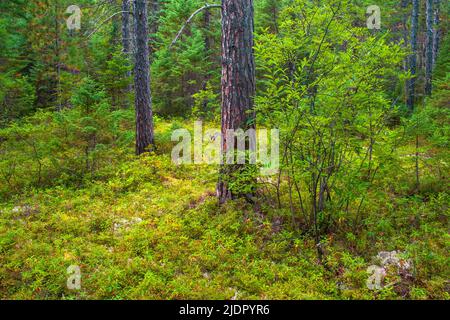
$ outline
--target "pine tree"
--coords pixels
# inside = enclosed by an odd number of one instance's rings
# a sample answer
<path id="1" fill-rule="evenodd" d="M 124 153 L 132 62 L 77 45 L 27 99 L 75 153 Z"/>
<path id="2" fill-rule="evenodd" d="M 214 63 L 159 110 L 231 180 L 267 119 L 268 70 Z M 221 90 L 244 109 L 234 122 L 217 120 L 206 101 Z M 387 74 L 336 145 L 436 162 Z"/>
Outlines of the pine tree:
<path id="1" fill-rule="evenodd" d="M 135 78 L 135 98 L 136 120 L 136 154 L 139 155 L 150 150 L 154 142 L 152 100 L 150 86 L 150 64 L 149 60 L 148 29 L 147 0 L 134 0 L 134 10 L 136 43 L 135 66 L 134 76 Z"/>
<path id="2" fill-rule="evenodd" d="M 254 117 L 253 113 L 255 89 L 255 65 L 253 49 L 254 42 L 253 35 L 254 26 L 253 15 L 253 0 L 222 0 L 222 118 L 221 122 L 222 144 L 222 155 L 229 150 L 235 150 L 235 137 L 228 136 L 227 131 L 231 130 L 255 128 Z M 220 204 L 240 196 L 245 196 L 237 191 L 233 191 L 230 186 L 238 173 L 242 170 L 242 165 L 228 164 L 224 163 L 221 167 L 217 192 Z"/>
<path id="3" fill-rule="evenodd" d="M 205 26 L 205 11 L 196 16 L 190 24 L 186 26 L 181 37 L 172 48 L 170 45 L 183 23 L 189 18 L 192 13 L 204 5 L 204 1 L 198 0 L 181 0 L 164 3 L 160 9 L 159 27 L 155 37 L 155 52 L 152 65 L 152 72 L 154 79 L 152 86 L 154 96 L 155 110 L 162 116 L 185 116 L 190 115 L 195 102 L 193 96 L 201 91 L 206 87 L 205 82 L 213 83 L 214 91 L 219 95 L 220 71 L 220 18 L 218 10 L 210 10 L 209 27 Z M 212 110 L 213 106 L 209 104 L 208 109 Z"/>

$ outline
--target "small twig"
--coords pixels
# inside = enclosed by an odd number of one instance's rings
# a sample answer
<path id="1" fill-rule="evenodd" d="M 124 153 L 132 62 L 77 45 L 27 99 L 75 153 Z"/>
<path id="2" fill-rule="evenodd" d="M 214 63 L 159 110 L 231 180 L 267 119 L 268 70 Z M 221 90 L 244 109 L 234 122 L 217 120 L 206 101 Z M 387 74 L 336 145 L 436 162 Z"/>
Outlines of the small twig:
<path id="1" fill-rule="evenodd" d="M 173 46 L 178 40 L 182 34 L 184 30 L 191 22 L 196 15 L 203 11 L 207 9 L 214 8 L 222 8 L 222 6 L 218 4 L 204 4 L 206 5 L 202 7 L 194 12 L 188 19 L 181 28 L 169 47 L 170 50 Z"/>

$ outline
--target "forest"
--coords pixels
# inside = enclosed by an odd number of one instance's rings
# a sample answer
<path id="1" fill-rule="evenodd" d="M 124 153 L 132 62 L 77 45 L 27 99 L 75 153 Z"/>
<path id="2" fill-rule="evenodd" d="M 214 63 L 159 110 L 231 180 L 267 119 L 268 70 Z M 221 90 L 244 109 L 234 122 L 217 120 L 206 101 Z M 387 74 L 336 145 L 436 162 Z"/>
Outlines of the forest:
<path id="1" fill-rule="evenodd" d="M 0 0 L 0 300 L 450 300 L 449 213 L 450 75 L 449 2 L 438 0 L 179 0 Z"/>

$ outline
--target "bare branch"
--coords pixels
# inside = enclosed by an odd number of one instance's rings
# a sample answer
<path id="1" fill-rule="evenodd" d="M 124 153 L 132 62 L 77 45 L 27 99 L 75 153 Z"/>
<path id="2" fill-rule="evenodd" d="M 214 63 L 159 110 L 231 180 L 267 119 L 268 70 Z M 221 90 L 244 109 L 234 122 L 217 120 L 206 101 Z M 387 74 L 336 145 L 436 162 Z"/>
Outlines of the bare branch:
<path id="1" fill-rule="evenodd" d="M 132 12 L 128 11 L 120 11 L 115 13 L 103 21 L 102 21 L 98 27 L 88 35 L 87 36 L 88 39 L 94 34 L 98 31 L 100 30 L 103 25 L 114 17 L 119 14 L 126 13 L 132 14 Z"/>
<path id="2" fill-rule="evenodd" d="M 194 17 L 203 11 L 212 8 L 222 8 L 222 6 L 218 4 L 204 4 L 206 5 L 202 7 L 194 12 L 184 24 L 174 39 L 169 47 L 169 49 L 173 47 L 174 43 L 175 44 L 182 34 L 185 28 L 190 24 Z"/>

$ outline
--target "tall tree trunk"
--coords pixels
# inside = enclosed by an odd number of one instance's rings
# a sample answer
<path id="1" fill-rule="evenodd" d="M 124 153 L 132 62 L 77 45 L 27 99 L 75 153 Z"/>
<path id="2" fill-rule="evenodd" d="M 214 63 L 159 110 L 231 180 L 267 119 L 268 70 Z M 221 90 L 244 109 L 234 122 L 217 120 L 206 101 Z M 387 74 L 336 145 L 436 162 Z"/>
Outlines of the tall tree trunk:
<path id="1" fill-rule="evenodd" d="M 255 88 L 255 66 L 253 48 L 254 15 L 253 0 L 222 0 L 222 79 L 221 83 L 222 93 L 221 131 L 222 135 L 222 155 L 228 150 L 235 147 L 235 138 L 227 136 L 227 130 L 247 129 L 254 128 L 254 114 L 248 114 L 253 111 Z M 221 167 L 217 191 L 219 202 L 223 203 L 234 198 L 243 196 L 232 191 L 229 186 L 233 179 L 233 175 L 240 171 L 244 167 L 240 165 L 232 165 L 224 163 Z"/>
<path id="2" fill-rule="evenodd" d="M 152 104 L 150 85 L 150 67 L 149 58 L 148 35 L 147 0 L 134 0 L 134 10 L 136 42 L 135 65 L 134 77 L 135 79 L 135 94 L 136 128 L 136 154 L 139 155 L 150 150 L 154 143 Z"/>
<path id="3" fill-rule="evenodd" d="M 433 59 L 432 57 L 433 63 L 433 69 L 436 64 L 437 59 L 439 51 L 440 39 L 440 0 L 434 0 L 434 19 L 433 24 L 434 24 L 433 45 Z"/>
<path id="4" fill-rule="evenodd" d="M 409 81 L 409 86 L 407 104 L 409 110 L 411 113 L 414 109 L 415 97 L 415 91 L 417 67 L 417 40 L 419 17 L 419 0 L 412 0 L 412 5 L 411 28 L 411 47 L 412 53 L 410 57 L 410 72 L 412 77 Z"/>
<path id="5" fill-rule="evenodd" d="M 432 87 L 432 76 L 433 54 L 433 34 L 434 36 L 433 27 L 433 0 L 426 0 L 426 46 L 425 55 L 426 53 L 425 62 L 425 95 L 431 95 Z"/>
<path id="6" fill-rule="evenodd" d="M 130 24 L 129 20 L 130 14 L 130 0 L 122 0 L 122 12 L 123 10 L 122 17 L 122 52 L 129 62 L 130 59 L 131 47 L 130 43 L 131 41 L 130 30 Z M 132 87 L 131 83 L 127 85 L 124 91 L 125 98 L 124 96 L 122 107 L 125 108 L 129 108 L 129 103 L 128 94 L 132 91 Z M 131 71 L 127 71 L 125 76 L 128 80 L 131 76 Z"/>

